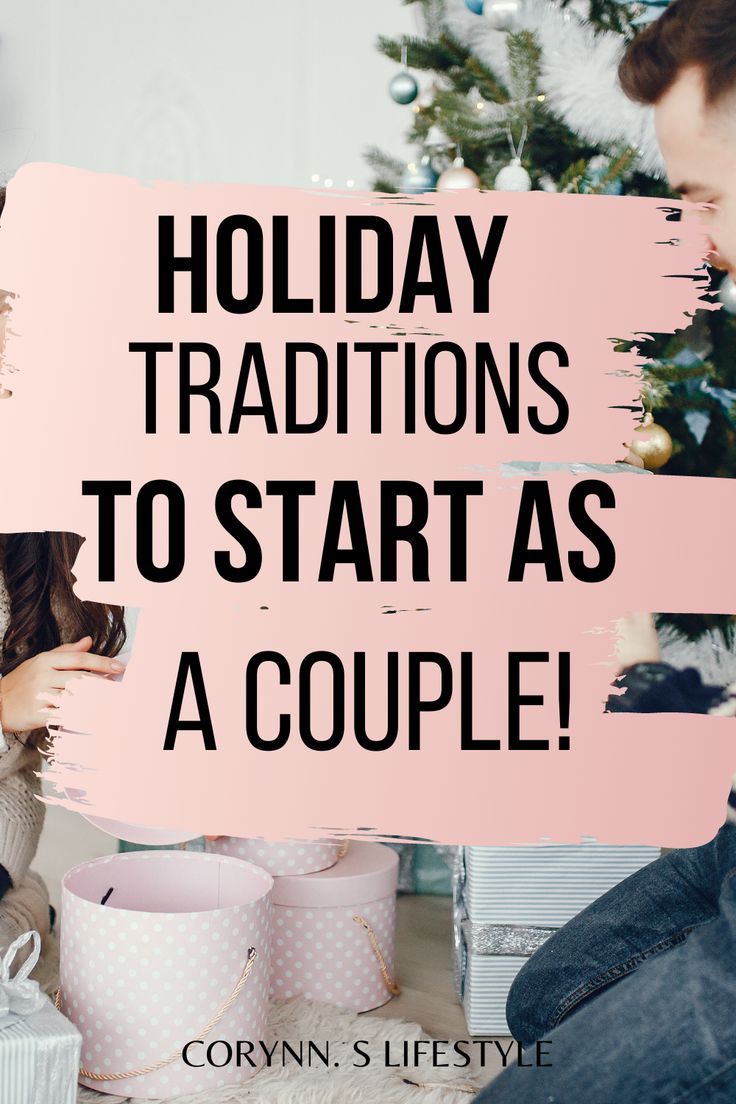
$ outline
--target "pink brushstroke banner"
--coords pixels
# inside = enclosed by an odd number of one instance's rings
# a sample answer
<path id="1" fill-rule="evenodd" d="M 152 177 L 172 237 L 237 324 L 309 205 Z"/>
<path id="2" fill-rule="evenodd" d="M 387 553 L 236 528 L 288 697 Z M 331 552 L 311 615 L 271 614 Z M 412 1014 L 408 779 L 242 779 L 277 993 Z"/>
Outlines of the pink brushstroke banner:
<path id="1" fill-rule="evenodd" d="M 244 836 L 311 836 L 329 829 L 470 843 L 512 843 L 543 837 L 683 845 L 708 839 L 720 823 L 736 754 L 728 720 L 702 717 L 604 715 L 617 617 L 634 608 L 717 612 L 729 607 L 731 483 L 630 474 L 555 473 L 547 477 L 562 581 L 547 581 L 542 564 L 528 564 L 522 581 L 508 581 L 524 479 L 501 477 L 498 465 L 513 460 L 612 462 L 625 454 L 638 388 L 636 356 L 614 352 L 613 339 L 682 328 L 700 301 L 704 237 L 690 206 L 645 199 L 497 193 L 393 197 L 234 186 L 154 185 L 36 164 L 12 180 L 0 234 L 0 285 L 16 294 L 6 355 L 13 366 L 12 398 L 0 404 L 0 434 L 15 467 L 4 479 L 0 530 L 67 529 L 88 537 L 75 569 L 80 597 L 142 607 L 133 657 L 122 683 L 77 680 L 63 707 L 50 774 L 64 803 L 116 820 Z M 263 227 L 263 304 L 248 314 L 229 313 L 217 302 L 217 226 L 234 214 L 250 216 Z M 192 215 L 207 215 L 207 312 L 191 311 L 189 274 L 176 273 L 174 313 L 158 311 L 158 219 L 174 216 L 176 253 L 190 250 Z M 329 415 L 318 433 L 285 434 L 288 376 L 283 349 L 292 341 L 323 348 Z M 381 542 L 395 480 L 425 492 L 428 579 L 414 580 L 408 545 L 398 545 L 396 580 L 380 578 L 388 556 Z M 345 256 L 347 219 L 376 217 L 391 229 L 392 260 L 378 281 L 367 234 L 361 263 L 365 296 L 379 293 L 391 271 L 395 295 L 377 311 L 344 310 L 345 283 L 355 279 L 355 254 Z M 180 660 L 186 651 L 199 654 L 217 750 L 206 750 L 201 732 L 179 731 L 172 751 L 163 748 Z M 413 311 L 401 307 L 416 220 L 432 216 L 441 241 L 451 312 L 421 294 Z M 355 481 L 365 539 L 360 580 L 349 562 L 320 577 L 336 481 Z M 156 502 L 151 547 L 140 556 L 147 509 L 138 492 L 153 479 L 176 483 L 184 501 L 182 569 L 169 582 L 152 581 L 140 563 L 167 561 L 166 507 Z M 243 552 L 218 518 L 218 490 L 232 480 L 248 481 L 261 495 L 246 508 L 240 483 L 232 509 L 257 537 L 264 559 L 253 580 L 237 583 L 222 577 L 221 564 L 243 565 Z M 299 736 L 299 669 L 305 655 L 329 652 L 344 675 L 344 718 L 333 716 L 331 678 L 324 663 L 313 672 L 309 723 L 317 743 L 345 722 L 332 750 L 312 750 Z M 365 653 L 366 731 L 374 738 L 387 730 L 387 654 L 397 653 L 399 735 L 381 752 L 358 746 L 354 732 L 355 653 Z M 260 651 L 281 654 L 291 682 L 280 684 L 274 664 L 260 671 L 257 723 L 265 741 L 275 738 L 281 713 L 291 716 L 291 733 L 278 750 L 259 750 L 246 735 L 245 670 Z M 474 288 L 457 216 L 469 216 L 481 252 L 493 217 L 507 216 L 489 282 L 489 310 L 473 311 Z M 611 490 L 616 506 L 587 498 L 587 516 L 615 547 L 615 568 L 598 583 L 574 577 L 595 566 L 601 551 L 569 505 L 585 479 Z M 475 358 L 477 343 L 491 346 L 500 388 L 508 387 L 514 356 L 519 356 L 518 425 L 510 424 Z M 274 312 L 270 291 L 287 263 L 290 296 L 326 296 L 334 274 L 334 312 Z M 252 370 L 247 392 L 237 395 L 247 343 L 259 343 L 276 426 L 241 408 L 266 399 Z M 305 352 L 297 363 L 298 416 L 308 422 L 317 408 L 315 355 Z M 448 699 L 420 716 L 411 737 L 409 655 L 425 655 L 414 697 Z M 180 379 L 214 380 L 213 356 L 220 376 L 208 393 L 193 396 L 187 433 L 181 431 Z M 300 501 L 298 530 L 286 515 L 278 480 L 315 483 Z M 99 483 L 112 480 L 131 484 L 117 496 L 99 541 Z M 547 653 L 521 663 L 518 692 L 544 701 L 519 705 L 509 688 L 509 653 Z M 471 483 L 465 519 L 450 510 L 447 482 Z M 288 216 L 288 237 L 275 273 L 271 261 L 275 216 Z M 243 298 L 247 258 L 238 232 L 231 295 Z M 560 704 L 560 653 L 570 653 L 570 725 Z M 509 748 L 509 718 L 518 714 L 520 739 L 546 741 L 550 750 Z M 560 432 L 535 432 L 560 412 L 554 394 L 565 396 L 570 416 Z M 540 342 L 564 348 L 567 364 L 549 347 L 538 361 L 547 389 L 527 366 Z M 373 375 L 365 343 L 393 342 Z M 129 343 L 173 345 L 157 354 L 155 369 Z M 457 432 L 434 432 L 425 421 L 426 403 L 446 426 L 457 420 Z M 320 218 L 334 218 L 334 252 L 320 236 Z M 337 433 L 340 383 L 350 432 Z M 340 548 L 364 536 L 345 521 Z M 409 521 L 409 499 L 399 495 L 396 521 Z M 429 372 L 424 358 L 438 342 L 447 343 Z M 479 392 L 485 388 L 485 430 L 478 433 Z M 179 346 L 187 341 L 199 346 L 180 364 Z M 420 279 L 439 275 L 426 254 Z M 464 741 L 498 741 L 498 747 L 461 747 Z M 415 431 L 407 434 L 406 409 L 416 411 Z M 686 210 L 678 224 L 664 217 L 677 206 Z M 191 716 L 195 705 L 189 692 L 181 716 Z M 407 386 L 416 363 L 416 397 Z"/>

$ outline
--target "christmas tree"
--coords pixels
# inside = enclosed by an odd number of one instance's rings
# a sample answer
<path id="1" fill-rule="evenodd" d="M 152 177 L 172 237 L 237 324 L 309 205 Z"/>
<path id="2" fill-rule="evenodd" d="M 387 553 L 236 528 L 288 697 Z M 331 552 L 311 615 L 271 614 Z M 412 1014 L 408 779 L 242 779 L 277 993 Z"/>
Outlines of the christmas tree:
<path id="1" fill-rule="evenodd" d="M 627 101 L 616 80 L 618 59 L 625 42 L 664 10 L 669 0 L 628 3 L 617 0 L 404 0 L 416 12 L 418 34 L 401 40 L 379 37 L 377 49 L 400 65 L 390 85 L 390 94 L 408 112 L 408 140 L 417 153 L 409 164 L 374 147 L 366 151 L 378 191 L 414 193 L 465 187 L 671 197 L 654 136 L 651 113 Z M 634 439 L 646 466 L 657 473 L 730 477 L 736 475 L 736 289 L 728 277 L 712 269 L 707 300 L 721 300 L 725 310 L 697 310 L 687 329 L 620 343 L 641 353 L 642 378 L 632 389 L 632 417 L 643 422 Z M 734 621 L 731 617 L 662 615 L 661 620 L 692 640 L 715 628 L 731 642 Z M 648 456 L 645 441 L 653 437 Z M 643 428 L 654 419 L 653 430 Z"/>
<path id="2" fill-rule="evenodd" d="M 417 154 L 409 164 L 374 147 L 367 151 L 378 191 L 415 193 L 461 187 L 640 195 L 670 197 L 649 114 L 627 101 L 617 85 L 617 62 L 624 41 L 664 10 L 668 0 L 633 3 L 607 0 L 405 0 L 415 11 L 420 34 L 400 40 L 379 37 L 377 49 L 401 65 L 390 85 L 391 95 L 409 111 L 408 138 Z M 653 417 L 672 437 L 670 458 L 667 434 L 661 434 L 646 465 L 665 474 L 736 476 L 736 292 L 730 280 L 714 270 L 711 277 L 711 299 L 721 295 L 726 311 L 699 310 L 686 330 L 626 344 L 641 352 L 643 377 L 637 394 L 632 394 L 632 414 L 643 420 Z"/>

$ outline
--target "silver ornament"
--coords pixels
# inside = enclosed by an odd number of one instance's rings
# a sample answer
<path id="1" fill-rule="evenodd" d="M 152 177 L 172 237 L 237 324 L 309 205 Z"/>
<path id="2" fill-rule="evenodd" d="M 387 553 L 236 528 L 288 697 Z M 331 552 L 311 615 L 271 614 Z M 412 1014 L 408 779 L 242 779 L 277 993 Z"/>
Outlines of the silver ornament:
<path id="1" fill-rule="evenodd" d="M 410 104 L 416 99 L 418 92 L 418 84 L 414 77 L 406 70 L 402 70 L 393 77 L 389 85 L 389 91 L 392 98 L 396 103 L 404 105 Z"/>
<path id="2" fill-rule="evenodd" d="M 508 165 L 502 168 L 496 176 L 494 185 L 496 190 L 514 192 L 522 192 L 531 190 L 531 178 L 518 157 L 514 157 Z"/>
<path id="3" fill-rule="evenodd" d="M 400 186 L 400 192 L 407 194 L 419 194 L 435 190 L 437 183 L 438 176 L 431 163 L 430 156 L 425 154 L 418 165 L 413 163 L 408 165 L 401 179 Z"/>
<path id="4" fill-rule="evenodd" d="M 736 284 L 730 274 L 726 275 L 720 285 L 718 292 L 718 298 L 725 310 L 731 314 L 736 314 Z"/>
<path id="5" fill-rule="evenodd" d="M 437 182 L 437 191 L 443 192 L 448 191 L 474 189 L 480 187 L 480 180 L 476 173 L 466 166 L 462 157 L 456 157 L 451 166 L 442 173 Z"/>
<path id="6" fill-rule="evenodd" d="M 485 0 L 483 11 L 483 16 L 487 19 L 494 30 L 507 32 L 517 30 L 526 4 L 524 0 Z"/>

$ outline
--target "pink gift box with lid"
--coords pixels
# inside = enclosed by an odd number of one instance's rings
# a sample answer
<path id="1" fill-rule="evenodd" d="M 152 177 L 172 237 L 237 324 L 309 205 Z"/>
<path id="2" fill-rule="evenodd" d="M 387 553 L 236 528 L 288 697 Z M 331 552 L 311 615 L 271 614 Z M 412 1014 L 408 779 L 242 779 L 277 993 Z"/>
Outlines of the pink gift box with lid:
<path id="1" fill-rule="evenodd" d="M 223 1062 L 227 1043 L 236 1049 L 238 1041 L 265 1039 L 269 990 L 272 876 L 252 864 L 224 856 L 180 851 L 118 853 L 82 864 L 67 872 L 62 883 L 60 1008 L 83 1034 L 80 1081 L 91 1088 L 118 1096 L 151 1099 L 207 1091 L 249 1079 L 257 1070 L 247 1062 L 215 1066 L 204 1060 L 208 1044 L 216 1044 L 215 1062 Z M 194 1044 L 187 1052 L 194 1065 L 186 1065 L 181 1051 L 190 1041 Z"/>
<path id="2" fill-rule="evenodd" d="M 301 876 L 277 877 L 274 882 L 273 901 L 274 907 L 271 995 L 279 999 L 301 996 L 357 1012 L 366 1011 L 384 1004 L 399 990 L 394 981 L 395 908 L 398 879 L 398 854 L 385 845 L 351 841 L 344 857 L 329 869 Z"/>
<path id="3" fill-rule="evenodd" d="M 273 876 L 301 875 L 323 870 L 333 866 L 338 860 L 346 845 L 334 840 L 303 841 L 299 840 L 272 841 L 256 838 L 226 837 L 207 841 L 207 850 L 215 853 L 228 855 L 252 862 L 266 870 Z"/>

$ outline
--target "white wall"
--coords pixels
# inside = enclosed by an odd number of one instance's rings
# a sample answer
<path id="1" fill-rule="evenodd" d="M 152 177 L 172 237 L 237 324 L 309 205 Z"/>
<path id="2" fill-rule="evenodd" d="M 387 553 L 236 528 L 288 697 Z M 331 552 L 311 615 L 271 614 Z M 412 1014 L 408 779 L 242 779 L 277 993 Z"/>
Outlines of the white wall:
<path id="1" fill-rule="evenodd" d="M 220 180 L 308 186 L 312 172 L 333 178 L 337 187 L 354 178 L 357 188 L 370 186 L 370 173 L 362 157 L 363 148 L 372 143 L 401 156 L 412 109 L 392 103 L 386 87 L 397 67 L 373 49 L 377 34 L 395 35 L 414 30 L 414 13 L 399 0 L 5 0 L 0 6 L 0 174 L 7 178 L 24 160 L 50 160 L 147 179 Z"/>

